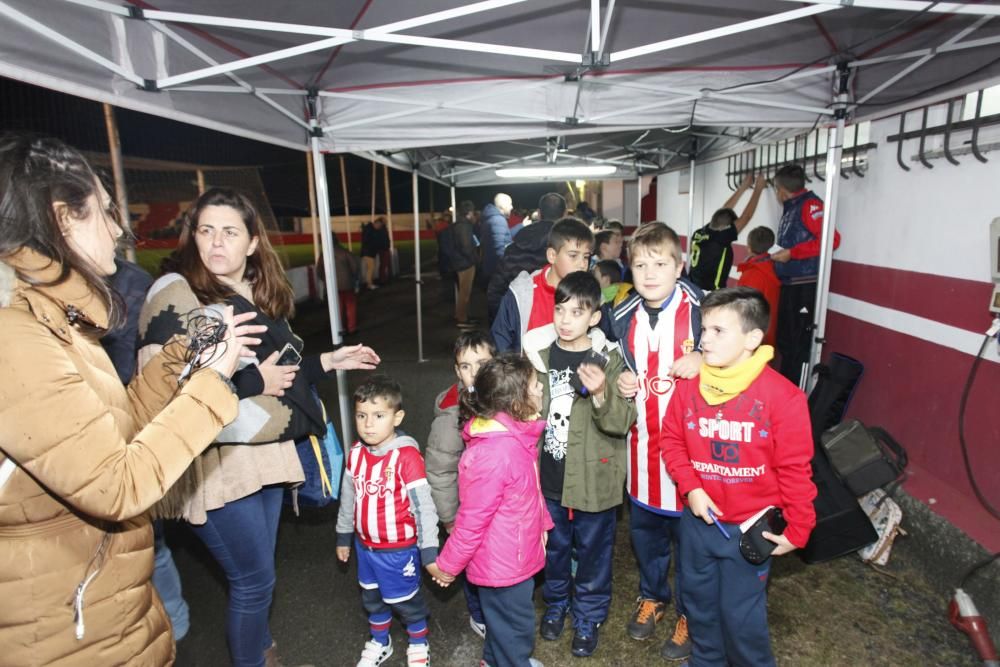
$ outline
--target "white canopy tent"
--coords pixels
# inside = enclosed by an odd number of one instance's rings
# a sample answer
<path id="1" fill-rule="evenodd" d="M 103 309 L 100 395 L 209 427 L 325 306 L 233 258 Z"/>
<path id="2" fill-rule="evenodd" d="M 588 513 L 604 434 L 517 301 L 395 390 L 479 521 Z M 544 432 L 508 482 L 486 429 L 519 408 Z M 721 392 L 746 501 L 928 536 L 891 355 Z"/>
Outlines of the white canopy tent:
<path id="1" fill-rule="evenodd" d="M 208 4 L 187 0 L 45 0 L 0 0 L 0 75 L 111 104 L 312 153 L 351 151 L 414 173 L 414 202 L 418 175 L 452 187 L 497 182 L 496 167 L 549 164 L 614 165 L 614 178 L 634 178 L 745 150 L 750 128 L 778 135 L 816 126 L 829 127 L 824 235 L 814 359 L 819 359 L 824 327 L 844 120 L 874 117 L 979 88 L 1000 78 L 1000 3 L 899 0 L 709 0 L 686 4 L 637 0 L 414 0 L 405 3 L 382 0 L 217 0 Z M 333 338 L 340 343 L 324 160 L 314 159 Z M 339 374 L 342 422 L 348 430 L 344 377 Z M 419 246 L 417 242 L 417 301 L 420 297 Z M 418 306 L 418 359 L 423 356 Z"/>

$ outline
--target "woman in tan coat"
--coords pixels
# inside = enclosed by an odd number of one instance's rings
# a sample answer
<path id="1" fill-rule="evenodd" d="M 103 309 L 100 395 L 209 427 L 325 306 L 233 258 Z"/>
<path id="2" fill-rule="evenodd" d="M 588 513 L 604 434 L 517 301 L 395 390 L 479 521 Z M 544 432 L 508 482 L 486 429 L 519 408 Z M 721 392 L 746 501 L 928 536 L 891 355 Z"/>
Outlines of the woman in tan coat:
<path id="1" fill-rule="evenodd" d="M 167 618 L 151 584 L 153 533 L 146 513 L 237 413 L 237 399 L 229 381 L 248 335 L 261 330 L 227 311 L 226 341 L 206 355 L 210 361 L 177 386 L 188 347 L 178 339 L 167 345 L 126 390 L 97 339 L 123 319 L 122 307 L 102 279 L 114 272 L 115 241 L 121 234 L 109 197 L 82 156 L 58 140 L 16 135 L 0 136 L 0 330 L 5 335 L 0 350 L 0 657 L 5 666 L 167 665 L 173 662 L 174 649 Z"/>

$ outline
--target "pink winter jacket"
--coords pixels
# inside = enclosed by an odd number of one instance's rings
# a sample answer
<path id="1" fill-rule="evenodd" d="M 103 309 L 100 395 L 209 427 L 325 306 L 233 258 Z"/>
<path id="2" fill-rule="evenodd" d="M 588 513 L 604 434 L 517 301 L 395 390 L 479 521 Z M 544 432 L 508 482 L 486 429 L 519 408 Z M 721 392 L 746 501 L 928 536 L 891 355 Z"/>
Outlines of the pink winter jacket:
<path id="1" fill-rule="evenodd" d="M 543 533 L 554 527 L 541 492 L 537 465 L 538 455 L 536 444 L 544 427 L 544 420 L 520 422 L 501 412 L 491 419 L 475 418 L 467 422 L 464 432 L 467 448 L 460 461 L 458 474 L 459 506 L 454 529 L 437 559 L 437 565 L 444 572 L 456 575 L 464 569 L 470 583 L 492 587 L 503 587 L 521 583 L 543 569 L 545 562 Z"/>

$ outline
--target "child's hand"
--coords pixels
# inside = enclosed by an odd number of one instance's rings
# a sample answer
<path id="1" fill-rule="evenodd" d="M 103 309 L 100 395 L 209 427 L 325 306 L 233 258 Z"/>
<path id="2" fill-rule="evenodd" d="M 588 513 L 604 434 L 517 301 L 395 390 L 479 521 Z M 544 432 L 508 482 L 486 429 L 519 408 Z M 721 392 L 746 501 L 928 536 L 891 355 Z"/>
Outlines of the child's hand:
<path id="1" fill-rule="evenodd" d="M 797 547 L 793 544 L 782 534 L 775 535 L 765 530 L 762 534 L 764 538 L 778 545 L 774 550 L 771 555 L 776 556 L 780 556 L 796 549 Z"/>
<path id="2" fill-rule="evenodd" d="M 605 392 L 606 376 L 603 370 L 598 365 L 586 363 L 579 366 L 577 370 L 577 374 L 581 382 L 592 397 L 603 400 Z"/>
<path id="3" fill-rule="evenodd" d="M 672 376 L 684 379 L 690 379 L 699 376 L 702 363 L 702 356 L 700 352 L 695 351 L 684 355 L 675 361 L 670 370 Z"/>
<path id="4" fill-rule="evenodd" d="M 344 562 L 348 562 L 350 554 L 351 548 L 347 546 L 337 546 L 336 549 L 336 555 L 339 561 Z"/>
<path id="5" fill-rule="evenodd" d="M 621 396 L 628 399 L 634 398 L 637 394 L 639 389 L 637 377 L 633 371 L 624 371 L 619 376 L 617 382 L 617 387 Z"/>
<path id="6" fill-rule="evenodd" d="M 429 574 L 431 574 L 433 580 L 441 587 L 447 587 L 455 580 L 455 576 L 442 571 L 435 563 L 427 564 L 426 568 Z"/>
<path id="7" fill-rule="evenodd" d="M 443 524 L 443 526 L 446 531 L 446 533 L 450 535 L 453 531 L 455 526 L 455 521 L 450 521 L 452 522 L 447 522 Z"/>
<path id="8" fill-rule="evenodd" d="M 775 253 L 771 254 L 771 259 L 775 262 L 779 263 L 783 263 L 787 262 L 791 259 L 790 250 L 786 249 L 783 249 Z"/>
<path id="9" fill-rule="evenodd" d="M 711 509 L 717 517 L 722 517 L 723 513 L 717 506 L 709 495 L 701 487 L 693 490 L 687 495 L 688 505 L 694 515 L 702 519 L 707 524 L 713 524 L 714 521 L 709 514 L 708 510 Z"/>
<path id="10" fill-rule="evenodd" d="M 543 531 L 542 534 L 542 538 L 543 550 L 547 548 L 548 535 L 548 531 Z"/>

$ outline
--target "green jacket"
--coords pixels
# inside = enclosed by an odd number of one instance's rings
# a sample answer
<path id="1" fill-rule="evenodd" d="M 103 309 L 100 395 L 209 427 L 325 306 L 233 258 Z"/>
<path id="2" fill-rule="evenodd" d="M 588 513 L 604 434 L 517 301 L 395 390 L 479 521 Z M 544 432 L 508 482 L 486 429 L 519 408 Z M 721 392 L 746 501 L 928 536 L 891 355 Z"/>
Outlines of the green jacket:
<path id="1" fill-rule="evenodd" d="M 595 407 L 593 400 L 577 395 L 571 407 L 561 505 L 565 507 L 588 512 L 600 512 L 622 504 L 626 470 L 626 453 L 625 436 L 637 416 L 634 403 L 623 398 L 617 391 L 617 379 L 625 364 L 615 344 L 608 346 L 603 333 L 595 327 L 590 334 L 593 347 L 604 352 L 610 359 L 605 371 L 606 379 L 605 401 L 600 407 Z M 522 343 L 522 348 L 536 370 L 543 389 L 543 418 L 547 418 L 550 400 L 548 375 L 550 346 L 556 339 L 554 328 L 550 325 L 528 333 Z"/>

